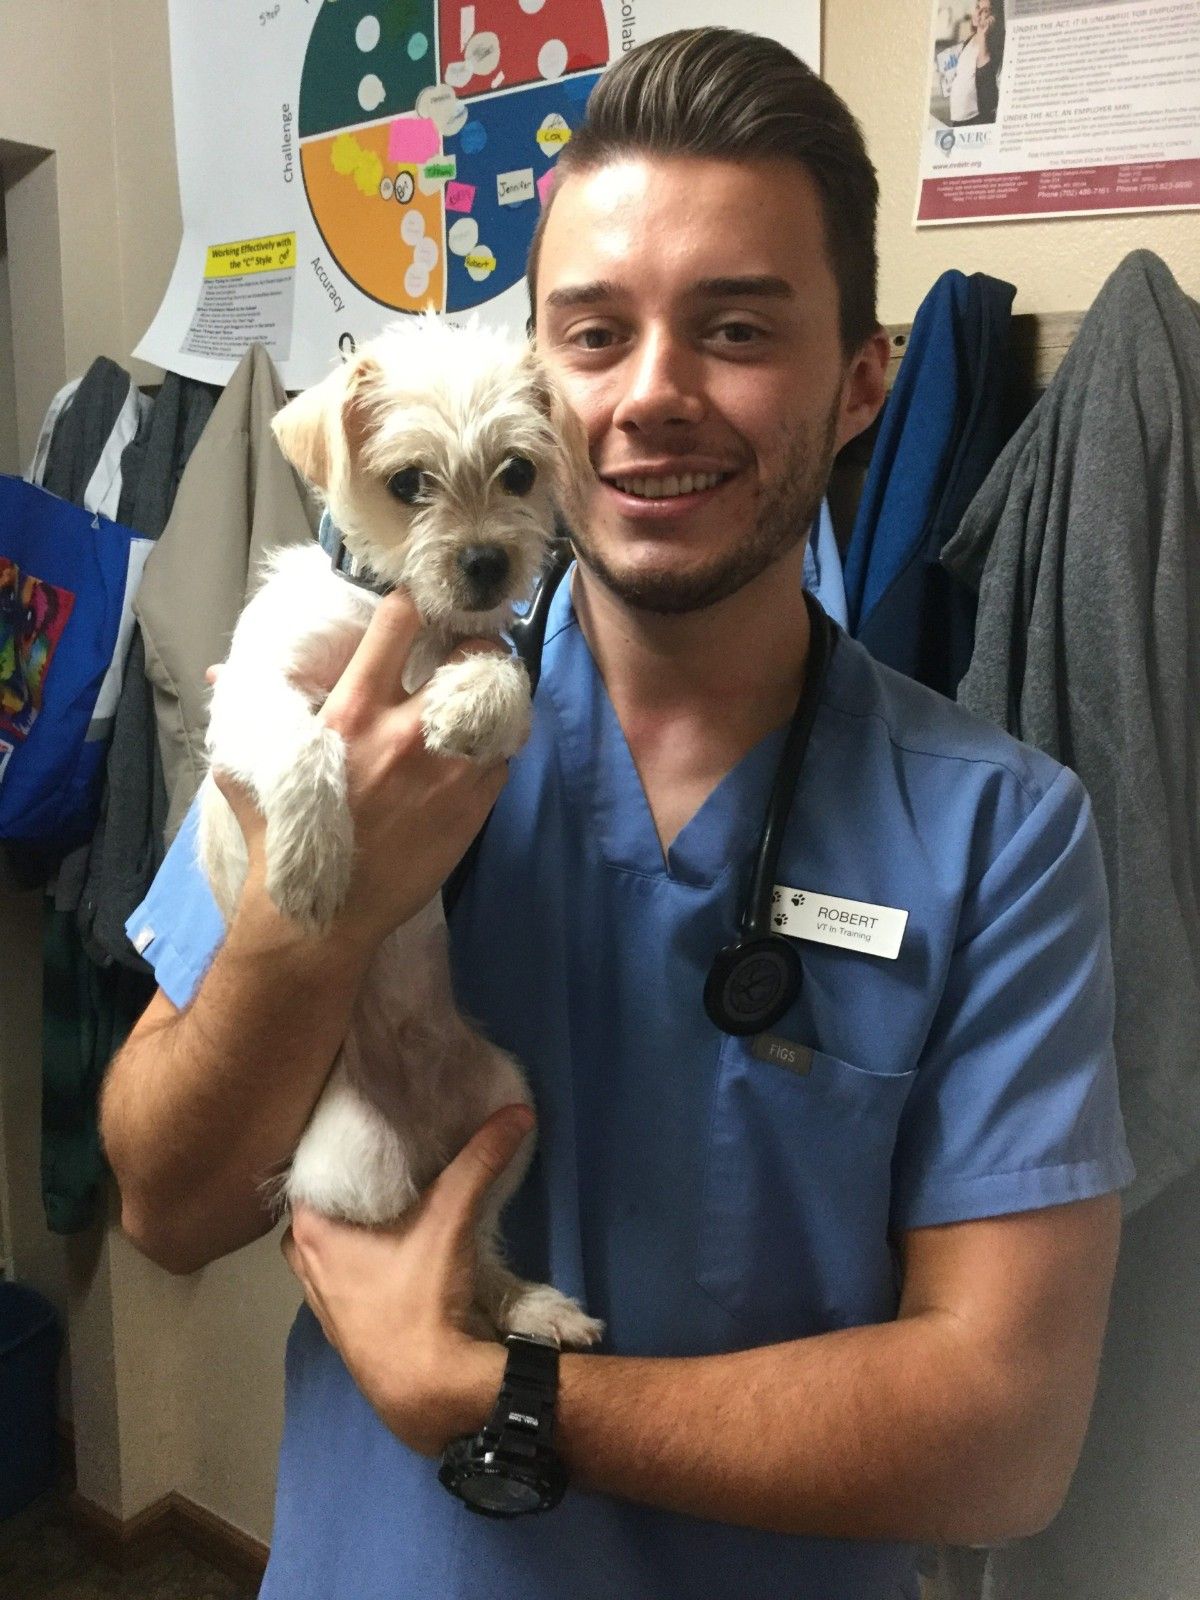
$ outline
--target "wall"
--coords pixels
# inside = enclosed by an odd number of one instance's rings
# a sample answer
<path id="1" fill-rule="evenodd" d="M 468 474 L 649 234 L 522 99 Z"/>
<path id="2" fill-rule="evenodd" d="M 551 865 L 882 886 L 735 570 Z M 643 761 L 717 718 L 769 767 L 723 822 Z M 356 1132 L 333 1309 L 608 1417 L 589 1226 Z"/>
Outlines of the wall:
<path id="1" fill-rule="evenodd" d="M 269 1537 L 275 1460 L 281 1423 L 282 1345 L 299 1295 L 270 1239 L 188 1280 L 173 1280 L 140 1258 L 112 1225 L 67 1243 L 48 1234 L 41 1219 L 38 1185 L 37 1080 L 40 1049 L 39 908 L 36 897 L 0 892 L 0 947 L 8 952 L 0 977 L 0 1199 L 10 1219 L 17 1272 L 51 1294 L 70 1324 L 69 1386 L 81 1493 L 123 1519 L 175 1488 L 263 1540 Z M 102 353 L 130 366 L 141 381 L 159 376 L 129 359 L 167 284 L 180 232 L 165 0 L 4 0 L 0 5 L 0 164 L 8 235 L 0 269 L 12 308 L 0 336 L 0 446 L 13 466 L 29 460 L 46 405 L 57 388 Z"/>
<path id="2" fill-rule="evenodd" d="M 0 473 L 15 473 L 21 470 L 18 447 L 16 419 L 16 390 L 13 372 L 13 344 L 8 262 L 6 217 L 2 194 L 0 194 Z"/>
<path id="3" fill-rule="evenodd" d="M 36 907 L 4 901 L 1 932 L 26 944 L 18 972 L 0 995 L 0 1083 L 19 1055 L 23 1100 L 2 1107 L 3 1138 L 16 1157 L 22 1256 L 55 1290 L 71 1314 L 71 1368 L 82 1489 L 123 1518 L 174 1487 L 262 1539 L 269 1537 L 273 1468 L 280 1428 L 283 1338 L 298 1297 L 271 1239 L 187 1280 L 172 1280 L 136 1256 L 113 1227 L 66 1250 L 38 1228 L 29 1093 L 37 1055 Z M 166 0 L 0 0 L 0 171 L 4 172 L 19 459 L 27 460 L 47 402 L 59 384 L 102 352 L 126 364 L 170 277 L 180 227 L 171 117 Z M 882 183 L 880 316 L 887 322 L 908 322 L 935 275 L 950 265 L 1006 276 L 1019 286 L 1018 311 L 1059 311 L 1085 308 L 1109 271 L 1134 244 L 1158 249 L 1190 292 L 1200 295 L 1200 227 L 1193 213 L 912 230 L 924 97 L 927 0 L 826 0 L 824 71 L 863 123 Z M 10 1019 L 20 1019 L 20 1038 L 6 1037 Z"/>

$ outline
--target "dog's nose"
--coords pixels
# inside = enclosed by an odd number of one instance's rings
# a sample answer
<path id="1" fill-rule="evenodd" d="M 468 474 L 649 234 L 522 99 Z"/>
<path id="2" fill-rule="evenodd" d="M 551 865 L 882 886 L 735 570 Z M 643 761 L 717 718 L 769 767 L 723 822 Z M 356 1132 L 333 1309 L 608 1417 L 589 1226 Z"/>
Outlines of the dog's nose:
<path id="1" fill-rule="evenodd" d="M 499 590 L 509 572 L 509 558 L 503 549 L 493 545 L 477 545 L 464 548 L 458 556 L 458 563 L 473 591 L 486 605 Z"/>

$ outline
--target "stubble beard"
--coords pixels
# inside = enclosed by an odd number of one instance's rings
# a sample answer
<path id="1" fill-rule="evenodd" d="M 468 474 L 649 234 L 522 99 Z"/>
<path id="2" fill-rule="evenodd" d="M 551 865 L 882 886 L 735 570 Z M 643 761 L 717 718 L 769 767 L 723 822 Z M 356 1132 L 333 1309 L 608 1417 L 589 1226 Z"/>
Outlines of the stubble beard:
<path id="1" fill-rule="evenodd" d="M 776 482 L 763 494 L 748 538 L 701 567 L 682 573 L 671 571 L 626 572 L 613 565 L 596 547 L 586 530 L 573 533 L 571 538 L 580 561 L 614 596 L 632 609 L 659 615 L 680 615 L 705 609 L 738 592 L 805 539 L 818 514 L 832 464 L 839 411 L 836 401 L 822 425 L 805 431 L 795 439 Z"/>

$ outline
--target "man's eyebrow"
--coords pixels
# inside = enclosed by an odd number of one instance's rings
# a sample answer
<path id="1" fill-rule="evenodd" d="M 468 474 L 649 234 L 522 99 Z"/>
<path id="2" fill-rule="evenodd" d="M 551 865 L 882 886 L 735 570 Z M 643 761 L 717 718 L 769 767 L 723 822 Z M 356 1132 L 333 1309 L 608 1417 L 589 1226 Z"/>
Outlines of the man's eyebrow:
<path id="1" fill-rule="evenodd" d="M 768 275 L 742 275 L 699 279 L 688 286 L 687 295 L 702 299 L 732 299 L 759 298 L 780 300 L 794 298 L 794 287 L 785 278 Z M 602 302 L 623 299 L 627 293 L 621 285 L 611 280 L 597 280 L 553 289 L 546 296 L 546 309 L 570 309 L 595 305 Z"/>
<path id="2" fill-rule="evenodd" d="M 730 299 L 758 297 L 774 299 L 786 299 L 794 297 L 794 287 L 784 278 L 766 275 L 705 278 L 690 285 L 690 293 L 703 298 Z"/>
<path id="3" fill-rule="evenodd" d="M 546 308 L 551 309 L 571 308 L 592 305 L 602 301 L 618 299 L 624 295 L 620 285 L 610 280 L 597 280 L 590 282 L 566 286 L 549 291 L 546 297 Z"/>

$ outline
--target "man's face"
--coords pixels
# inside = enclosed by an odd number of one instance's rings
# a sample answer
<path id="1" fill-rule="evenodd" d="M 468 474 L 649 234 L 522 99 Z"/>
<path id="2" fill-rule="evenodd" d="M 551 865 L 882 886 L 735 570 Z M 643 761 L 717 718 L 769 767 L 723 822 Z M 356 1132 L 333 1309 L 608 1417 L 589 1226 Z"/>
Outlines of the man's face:
<path id="1" fill-rule="evenodd" d="M 828 262 L 818 193 L 804 169 L 792 161 L 725 162 L 690 158 L 636 158 L 568 178 L 557 193 L 544 235 L 538 273 L 537 344 L 585 425 L 596 476 L 576 543 L 582 559 L 613 592 L 632 605 L 660 613 L 696 610 L 737 591 L 801 541 L 816 513 L 834 451 L 863 424 L 847 418 L 837 285 Z"/>

